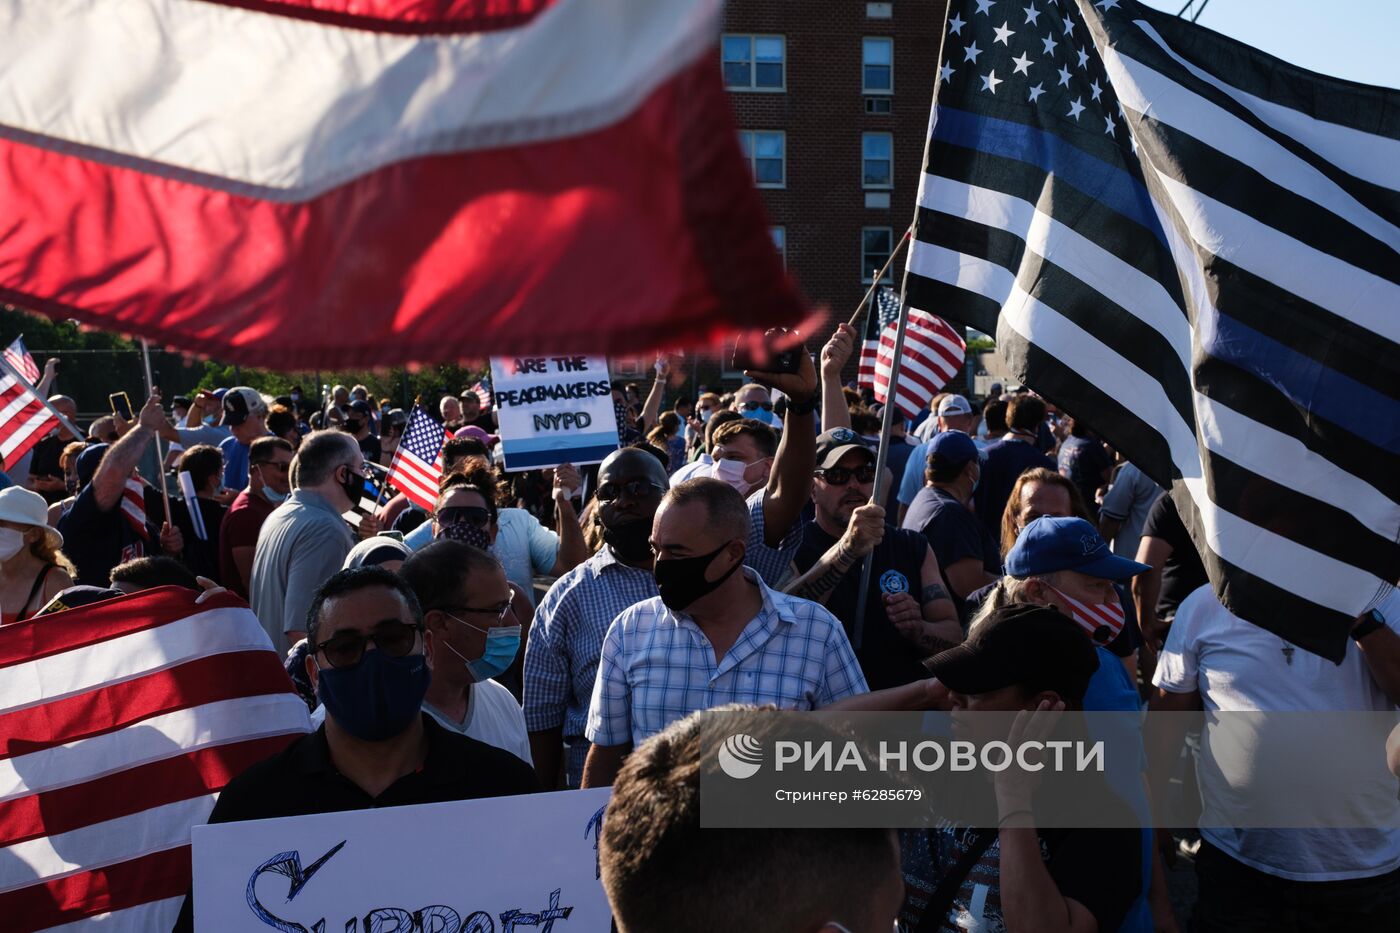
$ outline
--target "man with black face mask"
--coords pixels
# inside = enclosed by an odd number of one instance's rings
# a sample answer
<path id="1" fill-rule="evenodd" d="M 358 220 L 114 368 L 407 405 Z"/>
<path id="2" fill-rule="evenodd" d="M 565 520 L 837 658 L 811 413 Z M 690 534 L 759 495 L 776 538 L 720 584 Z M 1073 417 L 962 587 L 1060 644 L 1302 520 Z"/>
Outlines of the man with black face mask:
<path id="1" fill-rule="evenodd" d="M 399 576 L 373 565 L 336 573 L 317 590 L 304 623 L 313 650 L 306 659 L 307 672 L 327 713 L 324 724 L 274 756 L 248 768 L 225 786 L 208 822 L 219 823 L 521 794 L 537 790 L 531 768 L 508 752 L 446 729 L 420 709 L 430 681 L 429 640 L 422 611 L 414 592 Z M 193 930 L 193 896 L 187 896 L 175 931 Z"/>
<path id="2" fill-rule="evenodd" d="M 700 477 L 670 489 L 655 514 L 651 537 L 658 596 L 633 605 L 618 616 L 604 638 L 585 731 L 590 743 L 582 783 L 584 787 L 610 785 L 632 747 L 688 713 L 728 703 L 770 704 L 789 709 L 814 709 L 867 690 L 867 684 L 840 622 L 819 604 L 770 589 L 761 576 L 745 563 L 751 527 L 750 511 L 737 491 L 722 481 Z"/>

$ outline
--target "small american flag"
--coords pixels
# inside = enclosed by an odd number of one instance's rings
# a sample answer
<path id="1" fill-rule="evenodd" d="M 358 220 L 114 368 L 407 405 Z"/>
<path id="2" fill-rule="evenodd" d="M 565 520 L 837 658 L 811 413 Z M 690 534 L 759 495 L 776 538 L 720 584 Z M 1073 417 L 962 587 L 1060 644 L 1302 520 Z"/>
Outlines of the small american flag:
<path id="1" fill-rule="evenodd" d="M 15 463 L 32 447 L 61 424 L 58 417 L 42 398 L 38 396 L 30 382 L 26 381 L 8 360 L 9 351 L 5 351 L 5 360 L 0 361 L 0 415 L 4 420 L 0 422 L 0 462 L 7 465 Z"/>
<path id="2" fill-rule="evenodd" d="M 121 504 L 122 515 L 142 539 L 149 542 L 149 534 L 147 526 L 147 515 L 145 507 L 145 486 L 140 480 L 129 477 L 125 483 Z M 197 509 L 197 505 L 193 505 L 192 510 Z"/>
<path id="3" fill-rule="evenodd" d="M 41 378 L 41 371 L 28 351 L 21 336 L 17 337 L 3 352 L 5 360 L 31 385 L 36 385 Z"/>
<path id="4" fill-rule="evenodd" d="M 919 309 L 910 308 L 899 378 L 896 388 L 895 405 L 908 417 L 914 417 L 962 370 L 967 346 L 961 334 L 941 318 Z M 872 386 L 875 399 L 882 403 L 887 402 L 899 311 L 899 299 L 892 289 L 882 288 L 877 296 L 878 314 L 869 314 L 858 372 L 859 382 Z"/>
<path id="5" fill-rule="evenodd" d="M 309 729 L 308 715 L 259 623 L 245 604 L 230 594 L 217 594 L 197 604 L 193 591 L 165 587 L 0 627 L 0 806 L 0 915 L 7 932 L 96 927 L 119 933 L 171 930 L 191 881 L 190 842 L 192 826 L 204 824 L 223 786 L 250 765 L 274 754 Z"/>
<path id="6" fill-rule="evenodd" d="M 480 402 L 482 411 L 489 411 L 492 407 L 492 392 L 490 386 L 484 381 L 479 381 L 472 387 L 471 392 L 476 395 Z"/>
<path id="7" fill-rule="evenodd" d="M 413 503 L 429 511 L 434 507 L 443 466 L 441 453 L 446 437 L 446 430 L 420 406 L 414 405 L 404 435 L 391 463 L 387 479 Z"/>

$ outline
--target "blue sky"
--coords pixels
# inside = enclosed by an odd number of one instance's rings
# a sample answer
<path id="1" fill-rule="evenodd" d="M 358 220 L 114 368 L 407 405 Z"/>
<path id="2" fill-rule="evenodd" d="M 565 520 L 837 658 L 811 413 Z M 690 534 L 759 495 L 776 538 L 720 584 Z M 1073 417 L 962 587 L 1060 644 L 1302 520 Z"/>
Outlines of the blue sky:
<path id="1" fill-rule="evenodd" d="M 1400 58 L 1395 51 L 1400 38 L 1400 0 L 1209 0 L 1198 23 L 1308 69 L 1364 83 L 1400 88 Z M 1143 0 L 1147 5 L 1177 13 L 1187 0 Z M 1194 0 L 1193 9 L 1202 1 Z"/>

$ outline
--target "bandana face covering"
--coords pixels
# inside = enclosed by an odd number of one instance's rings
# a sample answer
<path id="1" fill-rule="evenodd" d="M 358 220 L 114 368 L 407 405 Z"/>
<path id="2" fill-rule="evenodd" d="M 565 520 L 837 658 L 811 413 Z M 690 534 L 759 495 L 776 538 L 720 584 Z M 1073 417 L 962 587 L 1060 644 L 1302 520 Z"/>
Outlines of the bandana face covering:
<path id="1" fill-rule="evenodd" d="M 1069 607 L 1071 616 L 1096 644 L 1103 645 L 1113 640 L 1121 632 L 1125 625 L 1125 611 L 1119 602 L 1089 604 L 1076 600 L 1054 587 L 1049 586 Z"/>

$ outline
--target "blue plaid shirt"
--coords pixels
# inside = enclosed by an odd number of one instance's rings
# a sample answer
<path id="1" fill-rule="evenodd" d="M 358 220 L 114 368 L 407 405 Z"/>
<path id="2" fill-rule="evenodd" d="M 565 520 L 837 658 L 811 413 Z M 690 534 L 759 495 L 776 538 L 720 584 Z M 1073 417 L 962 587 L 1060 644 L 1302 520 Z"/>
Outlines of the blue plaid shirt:
<path id="1" fill-rule="evenodd" d="M 689 713 L 731 703 L 758 705 L 771 704 L 784 709 L 815 709 L 847 696 L 868 692 L 866 682 L 840 622 L 820 604 L 771 590 L 753 570 L 744 571 L 760 588 L 763 606 L 718 663 L 711 642 L 687 614 L 671 612 L 657 597 L 628 608 L 611 626 L 605 637 L 585 733 L 591 742 L 606 746 L 637 744 Z"/>
<path id="2" fill-rule="evenodd" d="M 524 668 L 524 712 L 528 731 L 541 731 L 561 727 L 570 746 L 566 762 L 566 776 L 572 786 L 577 784 L 588 747 L 583 735 L 605 633 L 613 620 L 633 605 L 659 595 L 652 573 L 623 565 L 605 548 L 558 579 L 539 604 L 526 645 Z M 763 489 L 748 497 L 751 525 L 745 561 L 773 586 L 784 582 L 801 542 L 804 528 L 799 520 L 775 549 L 764 544 Z"/>

